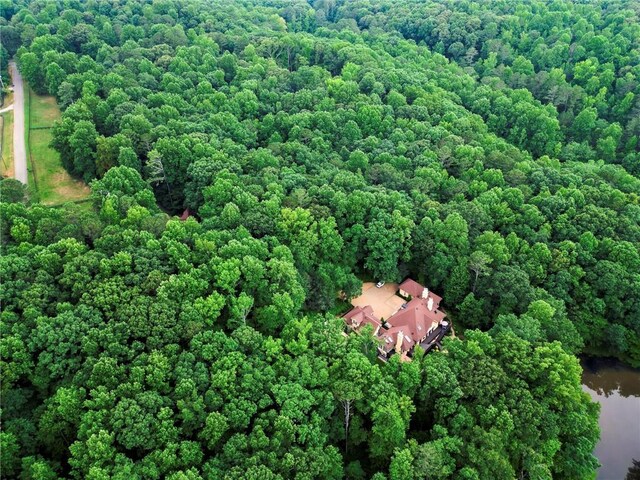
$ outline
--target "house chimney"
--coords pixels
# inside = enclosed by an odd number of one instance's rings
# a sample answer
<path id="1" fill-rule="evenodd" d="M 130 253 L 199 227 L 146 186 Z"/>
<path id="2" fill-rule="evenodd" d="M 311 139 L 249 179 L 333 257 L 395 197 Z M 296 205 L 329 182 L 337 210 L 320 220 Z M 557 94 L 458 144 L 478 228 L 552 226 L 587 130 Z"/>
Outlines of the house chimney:
<path id="1" fill-rule="evenodd" d="M 428 288 L 424 288 L 421 297 L 424 299 L 428 298 L 429 293 L 429 289 Z"/>
<path id="2" fill-rule="evenodd" d="M 433 298 L 431 297 L 429 297 L 427 304 L 429 311 L 432 311 L 433 307 Z"/>
<path id="3" fill-rule="evenodd" d="M 404 337 L 404 335 L 402 331 L 400 330 L 397 335 L 397 338 L 395 346 L 396 353 L 400 353 L 401 351 L 401 347 Z"/>

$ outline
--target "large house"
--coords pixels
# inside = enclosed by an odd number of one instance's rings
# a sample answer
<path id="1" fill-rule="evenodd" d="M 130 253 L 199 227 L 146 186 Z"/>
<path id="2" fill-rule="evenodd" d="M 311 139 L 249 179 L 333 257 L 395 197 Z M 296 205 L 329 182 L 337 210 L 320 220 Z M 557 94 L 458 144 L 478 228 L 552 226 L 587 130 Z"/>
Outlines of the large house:
<path id="1" fill-rule="evenodd" d="M 439 309 L 442 298 L 438 296 L 413 280 L 407 279 L 398 288 L 399 295 L 407 300 L 400 309 L 383 322 L 376 317 L 371 306 L 355 307 L 343 316 L 348 329 L 358 333 L 366 324 L 373 327 L 374 335 L 380 342 L 379 349 L 379 358 L 386 361 L 392 354 L 397 353 L 401 355 L 403 359 L 407 359 L 413 355 L 414 349 L 418 346 L 427 352 L 435 346 L 439 346 L 439 342 L 450 328 L 445 312 Z"/>

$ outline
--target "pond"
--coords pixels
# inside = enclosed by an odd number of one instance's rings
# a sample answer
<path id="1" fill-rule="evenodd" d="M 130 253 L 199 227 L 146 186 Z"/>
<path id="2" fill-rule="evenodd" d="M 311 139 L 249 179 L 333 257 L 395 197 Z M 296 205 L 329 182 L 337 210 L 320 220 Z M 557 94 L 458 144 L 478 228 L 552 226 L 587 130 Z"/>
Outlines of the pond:
<path id="1" fill-rule="evenodd" d="M 588 393 L 592 399 L 600 404 L 601 408 L 599 423 L 601 431 L 601 437 L 594 453 L 601 463 L 597 478 L 601 480 L 640 480 L 640 369 L 633 369 L 614 360 L 589 358 L 582 361 L 583 371 L 582 382 L 584 391 Z"/>

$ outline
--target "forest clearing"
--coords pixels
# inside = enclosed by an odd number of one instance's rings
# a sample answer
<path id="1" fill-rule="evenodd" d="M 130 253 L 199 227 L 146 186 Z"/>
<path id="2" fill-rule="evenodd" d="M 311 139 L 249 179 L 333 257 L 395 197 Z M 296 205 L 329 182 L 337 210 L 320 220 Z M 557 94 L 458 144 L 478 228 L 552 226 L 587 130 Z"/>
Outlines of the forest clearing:
<path id="1" fill-rule="evenodd" d="M 41 203 L 49 205 L 85 199 L 89 194 L 89 187 L 80 180 L 72 178 L 62 165 L 59 153 L 50 146 L 52 138 L 51 130 L 55 121 L 60 119 L 61 113 L 54 96 L 38 95 L 29 88 L 25 105 L 25 122 L 27 126 L 27 147 L 29 167 L 29 183 L 36 197 Z"/>

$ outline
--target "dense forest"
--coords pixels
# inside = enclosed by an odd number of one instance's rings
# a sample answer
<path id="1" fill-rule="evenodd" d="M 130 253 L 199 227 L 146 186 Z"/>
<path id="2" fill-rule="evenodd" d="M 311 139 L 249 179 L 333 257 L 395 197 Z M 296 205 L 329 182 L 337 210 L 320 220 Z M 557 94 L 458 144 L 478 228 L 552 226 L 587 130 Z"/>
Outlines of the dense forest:
<path id="1" fill-rule="evenodd" d="M 15 58 L 27 83 L 38 92 L 54 95 L 64 113 L 53 129 L 53 144 L 68 172 L 92 185 L 91 205 L 39 206 L 9 180 L 1 181 L 1 475 L 21 479 L 388 479 L 593 479 L 598 409 L 581 390 L 578 354 L 598 352 L 640 366 L 640 9 L 635 1 L 346 0 L 108 0 L 0 0 L 1 62 Z M 445 340 L 443 351 L 380 364 L 372 335 L 343 335 L 344 302 L 360 293 L 363 280 L 399 281 L 409 275 L 442 295 L 443 304 L 459 335 Z"/>

